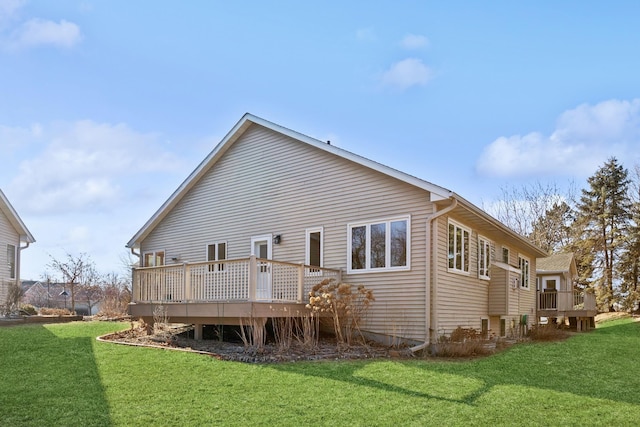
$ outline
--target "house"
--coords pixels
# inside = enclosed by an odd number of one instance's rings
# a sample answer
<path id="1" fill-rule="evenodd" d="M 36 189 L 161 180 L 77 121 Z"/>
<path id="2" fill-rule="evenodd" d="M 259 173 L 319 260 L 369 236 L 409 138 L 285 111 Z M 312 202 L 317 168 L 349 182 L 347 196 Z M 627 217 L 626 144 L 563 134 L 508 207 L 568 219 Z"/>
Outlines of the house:
<path id="1" fill-rule="evenodd" d="M 269 317 L 303 315 L 311 286 L 328 277 L 347 283 L 362 284 L 374 291 L 375 299 L 362 328 L 372 338 L 426 344 L 460 326 L 503 335 L 536 318 L 535 261 L 546 253 L 468 201 L 452 191 L 247 113 L 126 245 L 141 258 L 142 267 L 134 269 L 132 315 L 153 322 L 153 309 L 161 304 L 172 321 L 194 323 L 198 337 L 204 324 L 238 324 L 242 318 L 263 322 Z"/>
<path id="2" fill-rule="evenodd" d="M 575 285 L 578 274 L 574 254 L 570 253 L 559 253 L 548 257 L 537 259 L 538 317 L 551 319 L 557 323 L 563 322 L 578 330 L 588 330 L 595 326 L 596 304 L 595 294 L 577 289 Z"/>
<path id="3" fill-rule="evenodd" d="M 21 251 L 29 246 L 30 242 L 34 244 L 35 240 L 1 189 L 0 192 L 0 306 L 4 305 L 7 300 L 10 286 L 20 283 L 20 271 Z"/>
<path id="4" fill-rule="evenodd" d="M 71 309 L 71 297 L 69 284 L 64 283 L 26 280 L 22 282 L 23 293 L 22 302 L 32 305 L 37 308 L 48 308 Z M 100 302 L 102 298 L 102 292 L 94 287 L 89 289 L 79 286 L 76 288 L 75 305 L 75 313 L 79 315 L 94 315 L 98 313 L 100 308 Z"/>

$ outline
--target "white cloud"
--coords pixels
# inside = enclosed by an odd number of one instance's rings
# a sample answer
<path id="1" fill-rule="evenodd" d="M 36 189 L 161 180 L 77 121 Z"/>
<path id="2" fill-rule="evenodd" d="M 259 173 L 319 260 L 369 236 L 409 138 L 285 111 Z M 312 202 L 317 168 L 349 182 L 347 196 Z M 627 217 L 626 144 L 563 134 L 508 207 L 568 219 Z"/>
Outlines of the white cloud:
<path id="1" fill-rule="evenodd" d="M 82 34 L 78 25 L 63 19 L 58 22 L 39 18 L 33 18 L 18 24 L 13 23 L 18 20 L 18 12 L 26 2 L 17 0 L 0 0 L 0 31 L 8 34 L 0 34 L 0 47 L 8 51 L 18 50 L 42 46 L 51 46 L 65 48 L 71 48 L 80 42 L 82 38 Z"/>
<path id="2" fill-rule="evenodd" d="M 17 13 L 21 7 L 25 4 L 25 0 L 0 0 L 0 30 L 9 22 L 16 18 Z"/>
<path id="3" fill-rule="evenodd" d="M 53 21 L 35 18 L 23 23 L 18 29 L 14 31 L 9 42 L 11 47 L 16 48 L 29 48 L 44 45 L 48 45 L 66 48 L 70 48 L 80 42 L 81 38 L 80 28 L 74 23 L 65 20 L 61 20 L 57 23 Z"/>
<path id="4" fill-rule="evenodd" d="M 407 58 L 392 65 L 387 71 L 383 73 L 381 81 L 385 85 L 399 88 L 402 90 L 406 89 L 412 86 L 425 86 L 433 76 L 433 71 L 419 59 L 413 58 Z"/>
<path id="5" fill-rule="evenodd" d="M 51 126 L 40 130 L 40 137 L 31 141 L 31 150 L 40 150 L 30 158 L 22 162 L 10 186 L 14 194 L 23 201 L 28 213 L 58 213 L 84 211 L 109 211 L 129 197 L 136 187 L 132 182 L 135 174 L 174 171 L 181 165 L 175 157 L 164 149 L 159 135 L 139 133 L 122 124 L 114 125 L 89 121 L 80 121 L 74 123 Z"/>
<path id="6" fill-rule="evenodd" d="M 629 101 L 610 100 L 594 105 L 584 104 L 562 113 L 557 121 L 555 130 L 548 137 L 536 131 L 522 136 L 501 137 L 486 146 L 477 163 L 477 168 L 480 173 L 497 176 L 566 175 L 587 176 L 593 173 L 601 163 L 609 157 L 614 156 L 622 160 L 638 159 L 637 148 L 640 144 L 640 98 Z"/>
<path id="7" fill-rule="evenodd" d="M 429 46 L 429 40 L 425 36 L 412 34 L 409 34 L 404 37 L 400 43 L 401 47 L 408 50 L 413 50 L 425 48 Z"/>

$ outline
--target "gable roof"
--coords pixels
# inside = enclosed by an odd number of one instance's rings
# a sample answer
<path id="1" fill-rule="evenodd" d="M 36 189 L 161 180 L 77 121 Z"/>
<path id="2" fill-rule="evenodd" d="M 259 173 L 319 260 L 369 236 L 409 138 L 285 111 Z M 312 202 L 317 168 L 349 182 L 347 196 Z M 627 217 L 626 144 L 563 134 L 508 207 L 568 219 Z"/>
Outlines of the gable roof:
<path id="1" fill-rule="evenodd" d="M 536 261 L 536 268 L 538 272 L 554 273 L 561 272 L 569 272 L 574 262 L 574 253 L 558 253 L 556 254 L 542 258 L 538 258 Z"/>
<path id="2" fill-rule="evenodd" d="M 221 141 L 134 236 L 127 244 L 127 248 L 135 248 L 149 234 L 189 191 L 216 163 L 235 142 L 253 125 L 258 125 L 319 149 L 427 191 L 432 202 L 457 199 L 459 205 L 469 212 L 482 218 L 493 227 L 519 241 L 537 256 L 542 256 L 547 254 L 482 210 L 450 190 L 384 165 L 348 151 L 253 115 L 247 112 L 243 116 Z"/>
<path id="3" fill-rule="evenodd" d="M 34 238 L 21 219 L 4 194 L 0 188 L 0 211 L 2 211 L 8 219 L 13 228 L 17 231 L 20 236 L 21 241 L 29 243 L 35 242 Z"/>

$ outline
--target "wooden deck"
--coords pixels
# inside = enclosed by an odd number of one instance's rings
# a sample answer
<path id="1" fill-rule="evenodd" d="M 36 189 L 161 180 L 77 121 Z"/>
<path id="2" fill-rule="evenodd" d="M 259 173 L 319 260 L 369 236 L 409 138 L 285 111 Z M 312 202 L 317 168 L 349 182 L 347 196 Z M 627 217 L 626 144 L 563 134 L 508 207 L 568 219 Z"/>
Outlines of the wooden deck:
<path id="1" fill-rule="evenodd" d="M 236 324 L 250 318 L 299 317 L 308 312 L 306 308 L 310 288 L 326 279 L 342 280 L 340 270 L 262 259 L 253 256 L 249 258 L 211 262 L 186 263 L 156 267 L 137 268 L 133 270 L 133 299 L 129 309 L 133 318 L 142 318 L 148 322 L 153 322 L 154 312 L 160 306 L 171 322 L 202 324 Z"/>
<path id="2" fill-rule="evenodd" d="M 587 293 L 583 291 L 572 291 L 538 292 L 537 297 L 538 318 L 547 317 L 545 318 L 556 319 L 562 318 L 569 319 L 572 326 L 575 324 L 576 330 L 589 330 L 594 323 L 594 318 L 597 313 L 595 295 L 591 293 Z"/>

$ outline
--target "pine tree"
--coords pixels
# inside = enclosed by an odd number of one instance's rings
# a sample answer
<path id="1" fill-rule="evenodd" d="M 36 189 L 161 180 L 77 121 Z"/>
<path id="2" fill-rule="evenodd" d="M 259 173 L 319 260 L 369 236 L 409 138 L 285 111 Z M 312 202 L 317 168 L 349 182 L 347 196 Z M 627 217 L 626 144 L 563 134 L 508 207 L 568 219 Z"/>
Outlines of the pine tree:
<path id="1" fill-rule="evenodd" d="M 629 183 L 628 172 L 615 158 L 611 158 L 588 179 L 589 189 L 582 189 L 582 196 L 578 205 L 579 216 L 577 224 L 582 234 L 583 245 L 591 246 L 594 260 L 594 277 L 598 286 L 598 299 L 601 307 L 613 311 L 616 300 L 615 285 L 620 280 L 614 267 L 620 259 L 625 241 L 625 236 L 631 220 L 631 203 L 628 193 Z"/>

